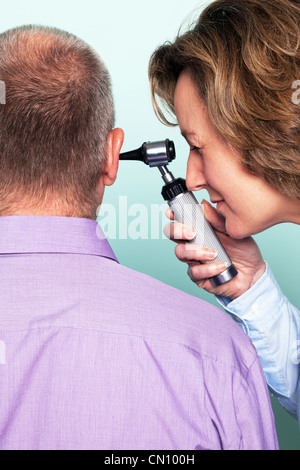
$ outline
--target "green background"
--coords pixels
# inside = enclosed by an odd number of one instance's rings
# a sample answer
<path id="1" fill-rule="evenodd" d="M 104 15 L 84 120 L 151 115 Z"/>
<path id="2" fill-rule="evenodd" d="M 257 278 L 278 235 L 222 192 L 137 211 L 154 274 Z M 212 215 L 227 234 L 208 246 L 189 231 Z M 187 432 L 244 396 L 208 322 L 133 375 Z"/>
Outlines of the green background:
<path id="1" fill-rule="evenodd" d="M 73 33 L 83 39 L 96 49 L 108 67 L 112 76 L 113 90 L 116 106 L 116 125 L 123 128 L 125 133 L 124 151 L 139 147 L 145 141 L 169 138 L 174 140 L 177 152 L 177 159 L 172 164 L 172 172 L 177 176 L 185 176 L 187 156 L 187 148 L 177 128 L 167 128 L 161 125 L 153 113 L 147 76 L 148 60 L 154 49 L 165 41 L 174 39 L 184 20 L 185 24 L 209 2 L 200 3 L 194 0 L 152 0 L 147 2 L 138 0 L 117 0 L 109 2 L 98 0 L 54 0 L 50 1 L 26 0 L 12 0 L 0 3 L 0 31 L 24 24 L 34 23 L 58 27 Z M 174 244 L 162 237 L 157 240 L 151 240 L 149 228 L 149 238 L 135 240 L 129 239 L 123 240 L 113 237 L 110 241 L 121 263 L 157 278 L 166 283 L 217 305 L 214 297 L 198 289 L 189 279 L 186 273 L 186 266 L 179 262 L 174 254 Z M 265 258 L 269 263 L 283 291 L 294 305 L 300 306 L 299 277 L 300 252 L 299 247 L 299 226 L 285 224 L 273 228 L 255 237 Z M 128 197 L 128 206 L 135 204 L 143 204 L 150 213 L 151 204 L 163 204 L 160 194 L 162 183 L 158 170 L 150 169 L 141 163 L 121 162 L 117 183 L 106 191 L 104 202 L 111 204 L 118 209 L 119 195 Z M 281 450 L 300 450 L 300 433 L 297 421 L 288 415 L 272 397 L 272 403 L 274 411 L 280 446 Z M 167 219 L 161 217 L 161 230 Z M 199 195 L 200 200 L 208 195 L 204 194 Z M 129 224 L 133 217 L 128 217 Z"/>

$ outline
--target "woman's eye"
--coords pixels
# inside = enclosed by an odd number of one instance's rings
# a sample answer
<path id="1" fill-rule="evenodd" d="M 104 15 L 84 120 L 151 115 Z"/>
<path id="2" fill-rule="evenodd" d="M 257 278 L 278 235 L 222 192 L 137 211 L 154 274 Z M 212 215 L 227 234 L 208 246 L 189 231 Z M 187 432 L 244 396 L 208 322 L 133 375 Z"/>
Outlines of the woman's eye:
<path id="1" fill-rule="evenodd" d="M 190 148 L 190 151 L 197 151 L 199 155 L 203 156 L 202 155 L 202 149 L 199 147 L 193 146 L 195 147 Z"/>

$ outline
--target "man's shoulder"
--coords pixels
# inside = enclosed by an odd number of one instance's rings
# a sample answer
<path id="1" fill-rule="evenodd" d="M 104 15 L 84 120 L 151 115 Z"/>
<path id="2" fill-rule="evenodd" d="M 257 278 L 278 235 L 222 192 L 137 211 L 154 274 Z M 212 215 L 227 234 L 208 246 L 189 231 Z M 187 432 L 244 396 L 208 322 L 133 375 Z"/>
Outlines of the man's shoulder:
<path id="1" fill-rule="evenodd" d="M 122 307 L 126 313 L 128 322 L 131 318 L 135 323 L 135 331 L 139 334 L 163 341 L 179 343 L 197 352 L 211 357 L 218 361 L 228 362 L 234 366 L 235 359 L 240 362 L 239 367 L 244 364 L 247 370 L 256 358 L 256 353 L 251 341 L 231 317 L 218 307 L 200 298 L 201 292 L 199 288 L 199 298 L 169 285 L 146 274 L 131 269 L 119 264 L 114 272 L 116 284 L 116 297 L 119 298 L 120 289 L 122 293 Z"/>

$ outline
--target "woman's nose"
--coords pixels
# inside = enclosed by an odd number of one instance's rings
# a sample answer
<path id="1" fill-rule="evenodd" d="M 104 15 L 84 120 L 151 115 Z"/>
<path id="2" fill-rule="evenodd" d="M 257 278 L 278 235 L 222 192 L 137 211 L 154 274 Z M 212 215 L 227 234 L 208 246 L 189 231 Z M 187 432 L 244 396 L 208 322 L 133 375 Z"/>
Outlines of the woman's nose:
<path id="1" fill-rule="evenodd" d="M 192 191 L 197 191 L 203 188 L 207 183 L 204 175 L 203 166 L 203 162 L 201 158 L 196 151 L 191 151 L 188 160 L 187 164 L 186 181 L 187 188 Z"/>

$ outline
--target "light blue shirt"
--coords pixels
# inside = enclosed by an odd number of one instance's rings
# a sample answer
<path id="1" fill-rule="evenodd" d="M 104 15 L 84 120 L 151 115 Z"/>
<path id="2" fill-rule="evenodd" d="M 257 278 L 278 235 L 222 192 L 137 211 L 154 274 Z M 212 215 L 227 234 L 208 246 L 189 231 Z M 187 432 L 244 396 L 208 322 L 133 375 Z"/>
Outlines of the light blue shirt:
<path id="1" fill-rule="evenodd" d="M 246 334 L 250 336 L 257 351 L 270 389 L 284 408 L 300 421 L 300 389 L 299 385 L 300 365 L 300 311 L 288 301 L 282 292 L 273 275 L 268 264 L 265 273 L 248 291 L 233 301 L 225 297 L 217 296 L 217 300 L 223 307 L 240 325 Z"/>

